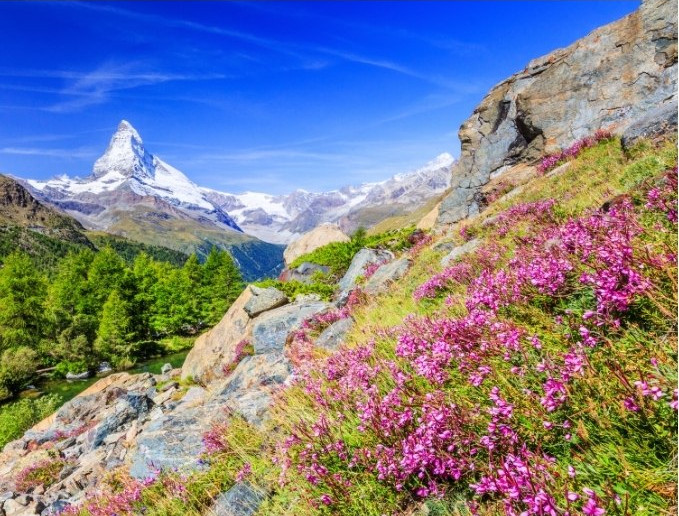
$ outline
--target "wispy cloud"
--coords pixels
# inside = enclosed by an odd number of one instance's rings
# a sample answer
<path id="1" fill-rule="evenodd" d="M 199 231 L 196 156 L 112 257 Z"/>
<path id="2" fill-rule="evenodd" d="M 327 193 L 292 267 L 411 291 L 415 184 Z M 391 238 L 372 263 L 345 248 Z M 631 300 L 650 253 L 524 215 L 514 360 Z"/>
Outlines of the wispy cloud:
<path id="1" fill-rule="evenodd" d="M 312 70 L 319 70 L 328 66 L 327 60 L 319 59 L 319 55 L 330 56 L 348 62 L 356 63 L 392 71 L 446 88 L 460 88 L 459 84 L 434 74 L 420 72 L 390 60 L 372 57 L 353 52 L 305 43 L 290 42 L 262 36 L 221 26 L 208 25 L 192 21 L 151 14 L 105 5 L 89 2 L 69 2 L 61 5 L 74 6 L 99 11 L 148 22 L 158 23 L 168 27 L 182 28 L 227 37 L 256 45 L 267 50 L 297 58 L 302 62 L 294 67 L 282 66 L 283 70 L 301 69 Z"/>
<path id="2" fill-rule="evenodd" d="M 28 156 L 38 156 L 59 158 L 72 159 L 85 159 L 97 157 L 97 152 L 90 148 L 67 149 L 24 147 L 5 147 L 0 149 L 0 154 Z"/>
<path id="3" fill-rule="evenodd" d="M 242 41 L 279 53 L 302 57 L 292 46 L 277 40 L 242 31 L 220 26 L 209 25 L 193 21 L 146 13 L 90 2 L 69 2 L 61 5 L 77 7 L 103 12 L 146 22 L 150 22 L 172 28 L 183 28 L 201 32 L 223 36 Z"/>
<path id="4" fill-rule="evenodd" d="M 114 92 L 121 90 L 128 90 L 143 86 L 151 85 L 173 81 L 196 81 L 222 79 L 227 76 L 220 74 L 181 74 L 150 71 L 144 71 L 142 63 L 131 63 L 119 64 L 107 62 L 92 71 L 52 70 L 0 70 L 1 77 L 47 78 L 64 79 L 68 84 L 60 89 L 56 88 L 8 85 L 3 88 L 56 94 L 71 98 L 53 104 L 43 109 L 56 113 L 77 111 L 85 107 L 106 102 Z"/>

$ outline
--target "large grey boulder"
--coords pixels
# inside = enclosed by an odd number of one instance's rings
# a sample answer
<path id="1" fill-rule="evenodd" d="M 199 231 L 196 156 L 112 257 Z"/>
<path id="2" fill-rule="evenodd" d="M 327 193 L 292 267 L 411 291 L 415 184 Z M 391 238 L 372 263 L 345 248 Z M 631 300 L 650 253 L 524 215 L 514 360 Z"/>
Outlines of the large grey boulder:
<path id="1" fill-rule="evenodd" d="M 153 406 L 153 402 L 143 393 L 133 391 L 128 393 L 116 403 L 111 412 L 104 417 L 101 422 L 88 432 L 86 442 L 86 450 L 95 448 L 103 444 L 110 435 L 121 431 L 126 424 L 141 418 L 147 414 Z"/>
<path id="2" fill-rule="evenodd" d="M 378 250 L 363 248 L 353 258 L 348 270 L 338 284 L 339 288 L 341 292 L 346 292 L 352 289 L 355 285 L 358 278 L 364 275 L 367 267 L 372 264 L 382 264 L 394 260 L 394 255 L 390 251 L 384 250 Z"/>
<path id="3" fill-rule="evenodd" d="M 266 493 L 260 489 L 247 482 L 240 482 L 231 487 L 228 491 L 222 493 L 216 498 L 210 514 L 216 516 L 251 516 L 257 511 L 262 502 L 266 497 Z"/>
<path id="4" fill-rule="evenodd" d="M 322 348 L 332 351 L 336 351 L 343 342 L 346 336 L 353 326 L 354 320 L 350 317 L 348 317 L 335 322 L 325 329 L 322 332 L 315 341 L 315 345 Z"/>
<path id="5" fill-rule="evenodd" d="M 282 292 L 274 287 L 263 288 L 251 285 L 248 287 L 252 294 L 252 296 L 244 306 L 243 309 L 252 319 L 262 313 L 284 305 L 288 303 L 288 297 Z"/>
<path id="6" fill-rule="evenodd" d="M 247 422 L 259 427 L 267 418 L 273 394 L 287 381 L 292 372 L 292 368 L 289 362 L 282 352 L 251 356 L 244 358 L 229 377 L 214 389 L 214 399 L 218 405 L 226 406 L 243 417 Z"/>
<path id="7" fill-rule="evenodd" d="M 136 439 L 137 446 L 132 455 L 130 474 L 136 478 L 147 478 L 158 468 L 176 468 L 184 471 L 202 468 L 200 457 L 204 449 L 202 438 L 215 422 L 228 419 L 230 413 L 237 414 L 253 425 L 260 425 L 267 419 L 274 392 L 288 379 L 292 370 L 283 352 L 244 357 L 227 378 L 213 383 L 211 392 L 201 389 L 186 395 L 174 410 L 161 415 L 149 423 Z"/>
<path id="8" fill-rule="evenodd" d="M 186 380 L 190 378 L 203 384 L 207 384 L 214 379 L 224 377 L 223 365 L 229 363 L 234 359 L 237 345 L 241 340 L 250 339 L 252 328 L 251 319 L 244 308 L 254 295 L 250 288 L 246 288 L 232 305 L 219 323 L 211 329 L 198 337 L 182 366 L 181 379 Z"/>
<path id="9" fill-rule="evenodd" d="M 369 294 L 377 294 L 386 291 L 391 283 L 403 277 L 407 272 L 411 264 L 411 259 L 404 257 L 380 266 L 366 282 L 362 290 Z"/>
<path id="10" fill-rule="evenodd" d="M 175 468 L 183 470 L 195 469 L 199 467 L 200 454 L 204 451 L 202 439 L 203 434 L 209 429 L 212 422 L 219 419 L 220 414 L 225 418 L 225 412 L 215 407 L 207 407 L 203 405 L 181 410 L 176 410 L 151 421 L 138 437 L 130 468 L 130 475 L 136 478 L 146 478 L 153 475 L 157 468 Z"/>
<path id="11" fill-rule="evenodd" d="M 480 212 L 483 196 L 478 196 L 480 187 L 518 163 L 533 162 L 546 154 L 556 152 L 603 127 L 621 135 L 635 123 L 644 120 L 629 136 L 641 134 L 654 125 L 662 125 L 665 119 L 676 120 L 677 104 L 677 2 L 673 0 L 645 0 L 637 11 L 615 22 L 596 30 L 571 45 L 530 62 L 525 69 L 495 86 L 460 128 L 461 156 L 453 171 L 451 193 L 442 201 L 438 219 L 439 228 Z"/>
<path id="12" fill-rule="evenodd" d="M 328 309 L 330 304 L 320 301 L 299 301 L 264 313 L 254 320 L 252 335 L 252 343 L 256 354 L 260 354 L 283 350 L 289 334 L 299 328 L 304 320 Z"/>
<path id="13" fill-rule="evenodd" d="M 441 259 L 441 266 L 448 267 L 452 263 L 458 259 L 474 251 L 480 246 L 481 240 L 479 239 L 473 239 L 463 244 L 455 247 L 449 252 L 449 253 Z"/>

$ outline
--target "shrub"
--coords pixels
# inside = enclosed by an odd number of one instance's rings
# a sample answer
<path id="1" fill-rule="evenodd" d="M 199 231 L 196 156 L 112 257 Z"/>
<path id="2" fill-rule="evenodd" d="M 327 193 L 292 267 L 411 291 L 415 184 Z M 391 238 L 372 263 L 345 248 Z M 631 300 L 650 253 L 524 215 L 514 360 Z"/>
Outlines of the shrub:
<path id="1" fill-rule="evenodd" d="M 282 291 L 290 300 L 294 300 L 297 296 L 301 295 L 316 294 L 325 300 L 329 300 L 335 292 L 334 286 L 319 282 L 305 283 L 295 280 L 284 282 L 277 280 L 267 279 L 255 283 L 255 285 L 263 288 L 272 287 Z"/>
<path id="2" fill-rule="evenodd" d="M 4 386 L 9 392 L 16 392 L 25 386 L 35 375 L 37 368 L 37 354 L 33 349 L 23 346 L 15 348 L 11 348 L 4 351 L 0 359 L 0 384 Z"/>
<path id="3" fill-rule="evenodd" d="M 63 361 L 58 363 L 52 373 L 53 377 L 63 378 L 69 373 L 80 373 L 88 370 L 89 368 L 87 362 L 80 360 L 82 361 Z"/>
<path id="4" fill-rule="evenodd" d="M 603 211 L 593 210 L 564 220 L 552 215 L 553 200 L 519 204 L 499 215 L 495 237 L 511 236 L 518 220 L 530 219 L 531 233 L 515 237 L 512 248 L 497 246 L 495 259 L 483 259 L 484 248 L 446 272 L 440 282 L 416 290 L 422 298 L 460 283 L 466 292 L 463 306 L 427 317 L 409 317 L 398 327 L 376 333 L 374 340 L 353 349 L 342 349 L 325 362 L 303 370 L 282 402 L 296 405 L 295 413 L 288 411 L 287 434 L 280 459 L 287 481 L 304 490 L 310 508 L 331 513 L 357 513 L 364 502 L 356 497 L 356 484 L 389 486 L 397 498 L 394 508 L 417 498 L 463 493 L 472 512 L 518 514 L 611 513 L 624 503 L 628 512 L 664 513 L 674 502 L 673 494 L 666 501 L 654 486 L 667 485 L 667 493 L 676 493 L 671 462 L 676 455 L 677 392 L 676 387 L 676 170 L 672 170 L 651 190 L 640 193 L 647 203 L 634 205 L 625 197 Z"/>
<path id="5" fill-rule="evenodd" d="M 23 432 L 55 411 L 61 403 L 60 398 L 56 395 L 47 395 L 33 399 L 21 399 L 17 401 L 6 403 L 0 407 L 0 449 L 8 442 L 21 436 Z"/>
<path id="6" fill-rule="evenodd" d="M 332 276 L 339 278 L 346 272 L 354 256 L 361 248 L 386 249 L 393 251 L 402 251 L 411 247 L 417 243 L 417 239 L 413 240 L 411 237 L 415 231 L 414 225 L 398 230 L 394 230 L 367 237 L 365 233 L 357 231 L 349 242 L 333 242 L 299 257 L 290 264 L 289 268 L 293 269 L 305 262 L 309 262 L 330 267 Z"/>

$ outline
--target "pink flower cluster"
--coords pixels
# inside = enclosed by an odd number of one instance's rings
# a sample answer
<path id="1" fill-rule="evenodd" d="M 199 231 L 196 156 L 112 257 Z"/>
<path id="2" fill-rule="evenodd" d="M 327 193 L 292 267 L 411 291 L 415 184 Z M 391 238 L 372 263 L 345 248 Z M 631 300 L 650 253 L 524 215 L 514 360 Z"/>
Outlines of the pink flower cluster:
<path id="1" fill-rule="evenodd" d="M 561 223 L 552 216 L 553 200 L 516 206 L 498 218 L 507 228 L 521 218 L 531 217 L 535 231 L 519 239 L 509 263 L 500 259 L 505 250 L 496 245 L 479 249 L 472 258 L 454 265 L 417 288 L 415 298 L 433 297 L 456 283 L 466 285 L 466 315 L 456 317 L 406 318 L 403 325 L 377 336 L 382 346 L 395 340 L 393 353 L 378 352 L 377 342 L 335 353 L 325 363 L 302 373 L 297 381 L 312 405 L 316 419 L 298 421 L 282 448 L 283 480 L 293 473 L 307 480 L 316 497 L 314 503 L 330 505 L 342 504 L 357 473 L 369 474 L 398 491 L 421 497 L 442 494 L 453 484 L 466 486 L 481 500 L 495 499 L 509 515 L 563 515 L 579 513 L 602 516 L 606 505 L 593 490 L 586 487 L 576 494 L 575 474 L 562 474 L 554 458 L 542 451 L 535 435 L 522 435 L 520 420 L 533 419 L 552 440 L 572 441 L 569 404 L 585 376 L 600 374 L 589 364 L 589 356 L 600 348 L 607 333 L 616 331 L 623 316 L 636 300 L 653 292 L 653 273 L 669 263 L 656 257 L 657 252 L 639 243 L 643 230 L 633 204 L 624 200 L 605 212 L 597 211 Z M 567 322 L 566 346 L 547 352 L 539 338 L 505 320 L 506 310 L 533 302 L 555 302 L 579 292 L 593 293 L 590 309 L 581 314 L 566 309 L 554 317 L 558 326 Z M 612 369 L 614 377 L 620 378 L 620 389 L 611 392 L 612 399 L 632 412 L 639 411 L 644 399 L 665 407 L 670 396 L 666 384 L 650 377 L 630 382 L 621 371 Z M 531 387 L 519 393 L 520 405 L 503 392 L 507 370 Z M 462 405 L 451 386 L 473 390 L 475 403 Z M 644 209 L 663 210 L 664 204 L 652 203 Z M 357 431 L 366 439 L 343 440 Z M 669 402 L 676 411 L 677 391 Z"/>
<path id="2" fill-rule="evenodd" d="M 677 185 L 677 166 L 666 172 L 662 181 L 662 185 L 650 189 L 647 195 L 646 209 L 653 210 L 665 213 L 668 221 L 674 224 L 677 224 L 677 204 L 676 199 Z"/>
<path id="3" fill-rule="evenodd" d="M 588 137 L 578 140 L 561 152 L 544 157 L 537 168 L 540 173 L 544 173 L 554 168 L 561 163 L 578 156 L 582 150 L 593 146 L 602 141 L 611 139 L 612 135 L 609 131 L 601 129 L 595 132 L 594 136 Z"/>
<path id="4" fill-rule="evenodd" d="M 222 365 L 222 373 L 226 376 L 232 373 L 241 361 L 244 358 L 253 354 L 253 348 L 248 339 L 243 339 L 237 343 L 234 352 L 234 356 L 232 360 Z"/>
<path id="5" fill-rule="evenodd" d="M 149 507 L 145 505 L 143 497 L 145 492 L 151 488 L 161 487 L 165 496 L 186 502 L 189 498 L 189 494 L 186 488 L 186 479 L 175 474 L 159 473 L 158 476 L 139 480 L 128 477 L 120 479 L 120 486 L 113 492 L 88 493 L 86 501 L 80 505 L 70 505 L 60 514 L 71 515 L 85 514 L 93 516 L 131 516 L 146 513 Z"/>
<path id="6" fill-rule="evenodd" d="M 526 203 L 519 203 L 499 214 L 492 224 L 497 227 L 497 234 L 503 236 L 520 221 L 529 221 L 535 224 L 546 221 L 551 221 L 553 216 L 553 208 L 556 202 L 553 198 L 552 199 Z"/>

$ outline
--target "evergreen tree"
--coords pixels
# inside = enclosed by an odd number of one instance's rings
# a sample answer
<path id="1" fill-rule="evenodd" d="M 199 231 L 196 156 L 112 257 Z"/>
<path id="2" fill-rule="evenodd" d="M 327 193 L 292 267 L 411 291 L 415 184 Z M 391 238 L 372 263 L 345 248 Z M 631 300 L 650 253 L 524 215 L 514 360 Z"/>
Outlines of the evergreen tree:
<path id="1" fill-rule="evenodd" d="M 204 265 L 203 280 L 201 291 L 201 296 L 203 303 L 201 307 L 201 313 L 203 320 L 209 324 L 216 324 L 243 290 L 244 284 L 240 272 L 228 252 L 213 247 L 210 252 Z"/>
<path id="2" fill-rule="evenodd" d="M 133 347 L 131 343 L 133 336 L 131 319 L 129 309 L 129 305 L 120 295 L 117 290 L 113 290 L 108 297 L 103 306 L 100 322 L 94 346 L 95 351 L 102 357 L 110 360 L 115 363 L 120 363 L 122 359 L 127 359 L 131 358 Z"/>
<path id="3" fill-rule="evenodd" d="M 197 318 L 194 310 L 195 298 L 198 294 L 194 285 L 189 281 L 188 276 L 183 269 L 176 269 L 166 264 L 159 264 L 159 272 L 158 281 L 154 287 L 154 307 L 151 319 L 151 327 L 157 334 L 169 334 L 182 333 L 188 327 L 196 323 Z"/>
<path id="4" fill-rule="evenodd" d="M 94 305 L 95 312 L 99 313 L 112 291 L 119 289 L 123 280 L 126 267 L 124 261 L 120 257 L 112 248 L 107 246 L 96 253 L 95 257 L 92 261 L 88 271 L 88 288 L 90 289 Z"/>
<path id="5" fill-rule="evenodd" d="M 20 252 L 12 252 L 5 260 L 0 272 L 0 347 L 5 348 L 24 346 L 36 347 L 45 329 L 45 321 L 43 304 L 46 296 L 46 279 L 37 271 L 33 262 L 27 254 Z"/>
<path id="6" fill-rule="evenodd" d="M 55 339 L 62 332 L 70 329 L 71 334 L 74 318 L 78 318 L 77 328 L 92 342 L 97 325 L 95 316 L 97 304 L 93 297 L 93 293 L 88 280 L 88 273 L 95 255 L 93 251 L 87 249 L 77 252 L 71 252 L 58 263 L 55 277 L 49 286 L 46 307 L 46 312 L 51 324 L 51 334 Z"/>
<path id="7" fill-rule="evenodd" d="M 155 303 L 155 286 L 158 281 L 158 271 L 159 269 L 147 253 L 142 252 L 136 256 L 133 265 L 133 275 L 136 288 L 136 294 L 133 301 L 133 310 L 136 315 L 135 331 L 140 338 L 149 338 L 151 335 L 151 326 L 150 322 Z"/>

